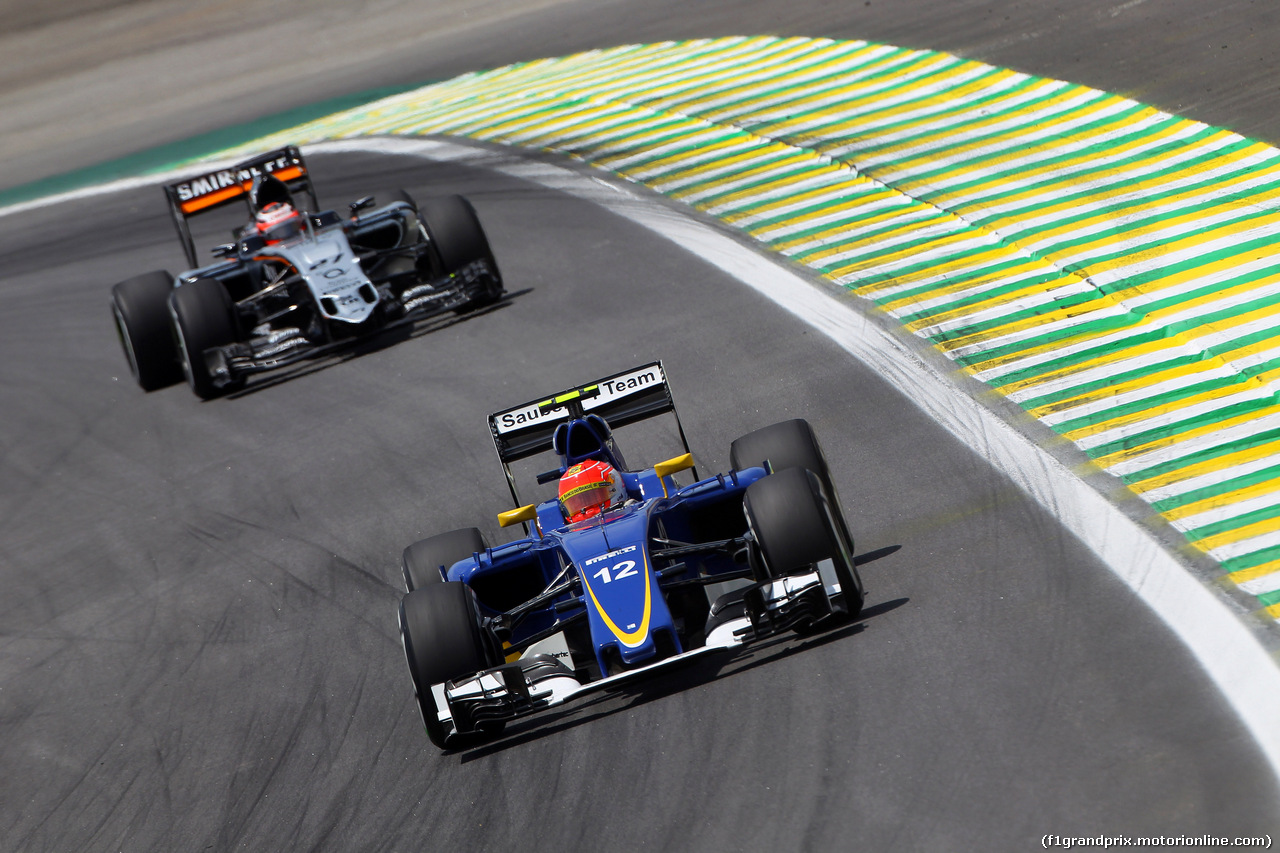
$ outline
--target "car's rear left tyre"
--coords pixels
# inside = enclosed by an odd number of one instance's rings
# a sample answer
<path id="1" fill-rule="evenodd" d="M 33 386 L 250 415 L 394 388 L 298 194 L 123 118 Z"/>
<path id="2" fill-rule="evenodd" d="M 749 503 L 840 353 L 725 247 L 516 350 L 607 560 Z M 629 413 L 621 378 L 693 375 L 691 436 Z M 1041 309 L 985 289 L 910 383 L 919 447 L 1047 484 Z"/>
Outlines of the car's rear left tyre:
<path id="1" fill-rule="evenodd" d="M 412 544 L 405 549 L 402 555 L 402 570 L 407 592 L 425 586 L 443 582 L 439 566 L 448 567 L 459 561 L 486 550 L 488 546 L 483 536 L 477 528 L 464 528 L 436 535 Z"/>
<path id="2" fill-rule="evenodd" d="M 244 379 L 219 387 L 215 385 L 204 356 L 206 350 L 235 342 L 239 338 L 234 304 L 222 283 L 214 279 L 200 278 L 179 286 L 170 294 L 169 301 L 173 332 L 183 372 L 192 391 L 203 400 L 220 396 L 241 386 Z"/>
<path id="3" fill-rule="evenodd" d="M 173 289 L 173 278 L 167 271 L 154 271 L 118 283 L 112 287 L 112 312 L 118 335 L 133 377 L 144 391 L 156 390 L 179 382 L 183 376 L 170 326 L 168 298 Z"/>
<path id="4" fill-rule="evenodd" d="M 433 744 L 442 749 L 449 747 L 451 726 L 442 721 L 432 687 L 500 664 L 495 642 L 484 635 L 473 591 L 460 582 L 443 582 L 418 588 L 401 598 L 399 613 L 400 631 L 415 694 L 427 734 Z M 486 733 L 495 735 L 501 726 L 486 728 Z"/>
<path id="5" fill-rule="evenodd" d="M 859 615 L 863 602 L 863 587 L 851 550 L 845 546 L 831 505 L 816 474 L 806 469 L 792 467 L 760 479 L 747 488 L 744 498 L 744 510 L 768 577 L 780 577 L 831 559 L 850 619 Z"/>
<path id="6" fill-rule="evenodd" d="M 758 429 L 733 441 L 730 450 L 730 464 L 736 470 L 762 465 L 768 460 L 774 473 L 793 467 L 805 468 L 816 473 L 829 495 L 834 496 L 835 492 L 826 460 L 811 426 L 805 419 L 793 419 Z"/>
<path id="7" fill-rule="evenodd" d="M 474 299 L 460 308 L 460 312 L 468 311 L 496 301 L 504 293 L 501 276 L 487 237 L 469 200 L 459 194 L 429 199 L 419 207 L 443 273 L 452 273 L 477 260 L 486 260 L 493 276 L 492 284 Z"/>

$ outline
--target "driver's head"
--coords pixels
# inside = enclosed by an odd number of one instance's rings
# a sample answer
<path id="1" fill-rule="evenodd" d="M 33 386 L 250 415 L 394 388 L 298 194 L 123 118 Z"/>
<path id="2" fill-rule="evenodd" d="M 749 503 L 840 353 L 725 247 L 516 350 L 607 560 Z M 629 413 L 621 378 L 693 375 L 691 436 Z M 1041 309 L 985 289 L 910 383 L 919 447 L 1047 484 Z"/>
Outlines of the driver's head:
<path id="1" fill-rule="evenodd" d="M 269 174 L 255 176 L 249 192 L 249 198 L 250 206 L 256 215 L 270 205 L 280 203 L 292 206 L 292 196 L 285 182 Z"/>
<path id="2" fill-rule="evenodd" d="M 255 223 L 260 233 L 267 231 L 297 215 L 293 207 L 285 202 L 270 202 L 255 213 Z"/>
<path id="3" fill-rule="evenodd" d="M 250 205 L 254 215 L 254 223 L 259 234 L 264 234 L 298 215 L 293 205 L 291 193 L 284 182 L 270 175 L 260 175 L 255 179 L 250 191 Z"/>
<path id="4" fill-rule="evenodd" d="M 570 467 L 559 480 L 559 502 L 565 518 L 572 523 L 593 517 L 621 500 L 624 494 L 620 474 L 607 463 L 595 460 L 589 460 Z"/>

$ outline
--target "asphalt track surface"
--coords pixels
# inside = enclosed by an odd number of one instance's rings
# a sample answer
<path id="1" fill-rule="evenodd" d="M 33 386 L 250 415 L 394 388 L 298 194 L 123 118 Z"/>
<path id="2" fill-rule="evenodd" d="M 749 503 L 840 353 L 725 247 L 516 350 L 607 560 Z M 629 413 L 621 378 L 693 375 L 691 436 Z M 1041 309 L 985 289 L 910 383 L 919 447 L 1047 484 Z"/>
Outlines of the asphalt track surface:
<path id="1" fill-rule="evenodd" d="M 6 218 L 0 242 L 5 310 L 0 313 L 0 626 L 0 839 L 12 850 L 328 849 L 1028 850 L 1044 835 L 1276 833 L 1277 784 L 1228 708 L 1154 616 L 1047 515 L 823 338 L 693 257 L 585 203 L 490 172 L 398 158 L 346 155 L 314 159 L 322 201 L 338 205 L 371 189 L 403 185 L 419 196 L 459 190 L 475 200 L 513 294 L 503 307 L 253 385 L 240 397 L 201 404 L 182 387 L 144 396 L 128 379 L 105 306 L 109 283 L 147 269 L 179 266 L 181 257 L 154 187 Z M 669 674 L 646 688 L 512 725 L 495 744 L 441 757 L 422 735 L 395 630 L 399 549 L 425 534 L 478 523 L 498 540 L 493 515 L 510 501 L 483 422 L 493 409 L 659 356 L 667 364 L 694 452 L 708 469 L 725 467 L 731 438 L 777 419 L 807 416 L 824 439 L 863 559 L 869 609 L 856 627 L 810 641 L 787 640 Z M 671 445 L 637 436 L 650 463 Z"/>

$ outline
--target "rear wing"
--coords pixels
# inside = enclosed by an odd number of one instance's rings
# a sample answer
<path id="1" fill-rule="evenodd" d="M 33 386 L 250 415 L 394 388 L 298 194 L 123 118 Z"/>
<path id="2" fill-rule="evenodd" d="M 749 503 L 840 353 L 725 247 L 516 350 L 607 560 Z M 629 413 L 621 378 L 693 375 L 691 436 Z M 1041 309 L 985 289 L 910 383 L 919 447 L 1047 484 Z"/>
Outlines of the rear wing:
<path id="1" fill-rule="evenodd" d="M 488 420 L 494 443 L 516 505 L 520 504 L 510 466 L 511 462 L 553 450 L 552 440 L 556 427 L 571 419 L 593 414 L 603 417 L 613 429 L 670 412 L 674 416 L 681 441 L 687 454 L 690 450 L 661 361 L 657 361 L 509 409 L 491 414 Z"/>
<path id="2" fill-rule="evenodd" d="M 207 172 L 164 187 L 172 216 L 189 263 L 193 268 L 199 265 L 188 221 L 190 217 L 216 209 L 243 197 L 248 208 L 248 193 L 256 176 L 270 174 L 282 180 L 292 192 L 304 191 L 309 198 L 311 211 L 317 210 L 319 206 L 314 188 L 302 154 L 296 146 L 287 146 L 242 162 L 230 168 Z"/>

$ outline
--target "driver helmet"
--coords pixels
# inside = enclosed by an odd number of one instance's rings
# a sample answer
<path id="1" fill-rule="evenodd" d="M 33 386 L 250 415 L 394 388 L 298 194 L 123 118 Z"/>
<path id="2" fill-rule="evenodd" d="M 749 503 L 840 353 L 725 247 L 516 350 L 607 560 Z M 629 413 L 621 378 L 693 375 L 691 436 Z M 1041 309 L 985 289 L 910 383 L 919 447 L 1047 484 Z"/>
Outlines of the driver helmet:
<path id="1" fill-rule="evenodd" d="M 581 521 L 595 516 L 616 503 L 620 503 L 625 494 L 621 476 L 610 464 L 596 460 L 589 460 L 569 467 L 559 480 L 559 502 L 565 518 L 570 522 Z"/>
<path id="2" fill-rule="evenodd" d="M 296 210 L 288 202 L 270 202 L 255 213 L 255 223 L 259 233 L 264 233 L 297 215 Z"/>

